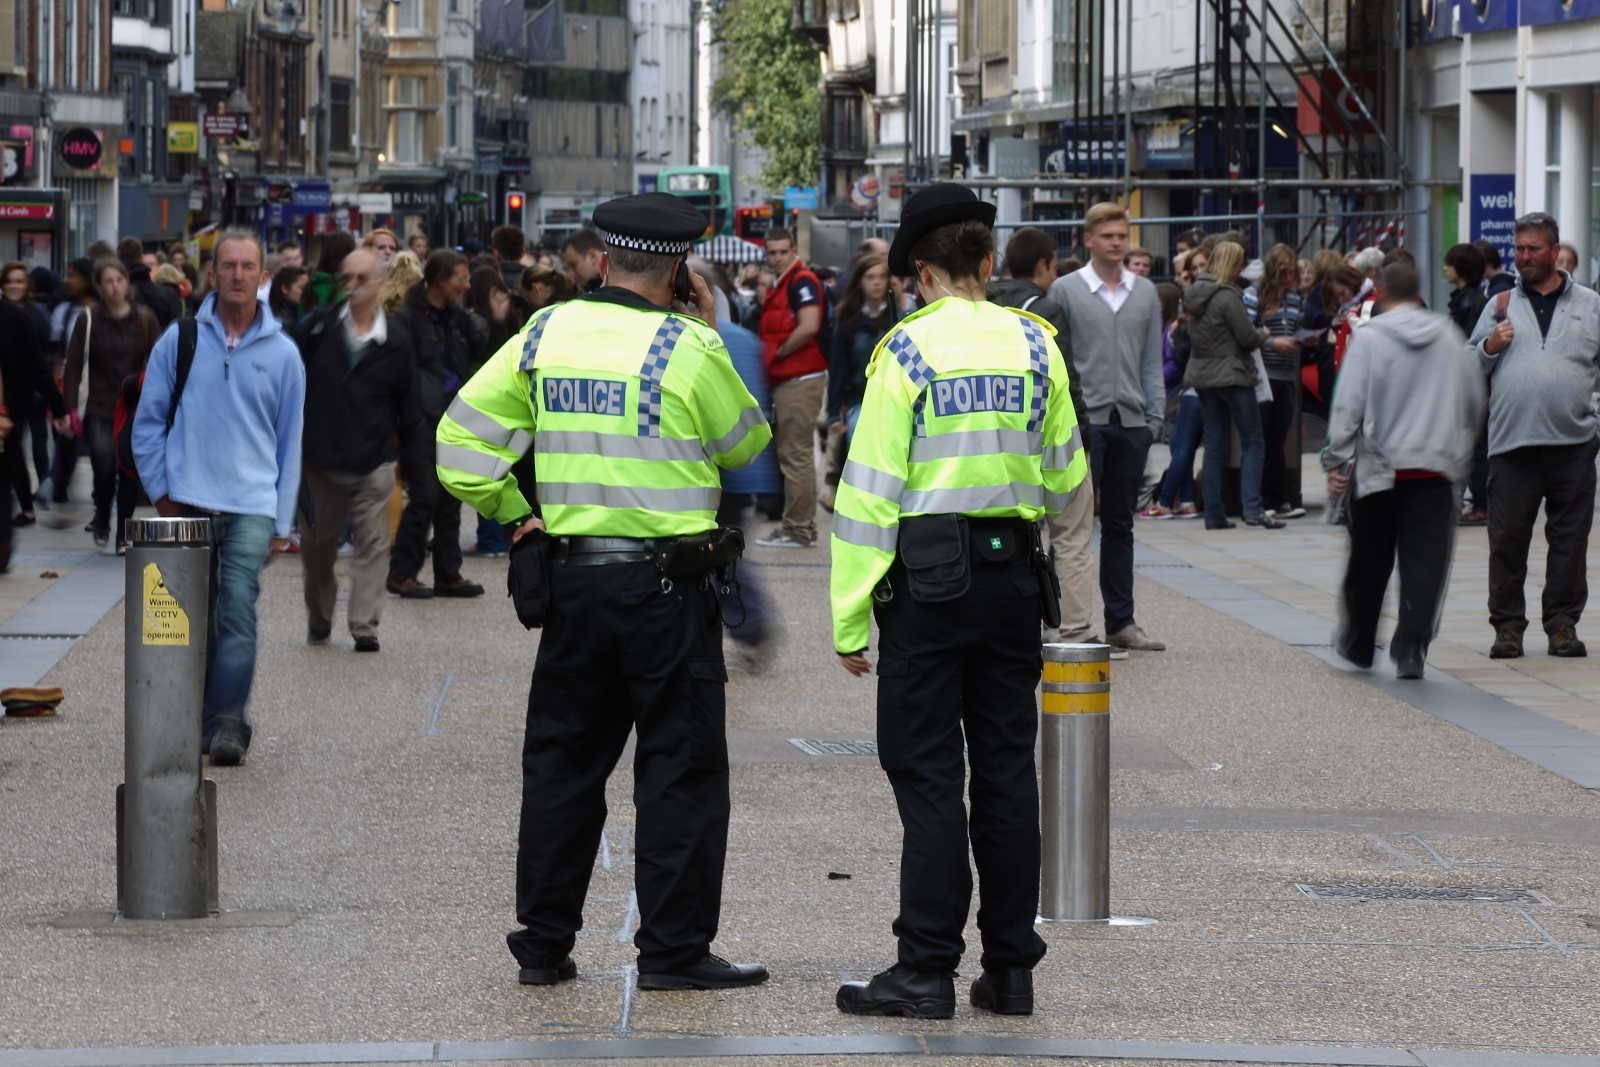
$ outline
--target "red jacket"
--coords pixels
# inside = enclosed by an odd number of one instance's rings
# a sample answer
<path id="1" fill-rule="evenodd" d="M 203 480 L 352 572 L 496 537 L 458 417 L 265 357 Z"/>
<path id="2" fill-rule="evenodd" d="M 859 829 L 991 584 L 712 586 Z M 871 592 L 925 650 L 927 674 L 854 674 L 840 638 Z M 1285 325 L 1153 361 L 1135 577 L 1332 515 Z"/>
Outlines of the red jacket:
<path id="1" fill-rule="evenodd" d="M 775 360 L 775 354 L 794 331 L 798 323 L 797 310 L 802 307 L 814 305 L 826 313 L 824 289 L 816 276 L 798 261 L 769 289 L 759 323 L 759 335 L 764 345 L 767 374 L 770 384 L 774 385 L 828 370 L 827 360 L 814 337 L 797 350 L 780 360 Z"/>

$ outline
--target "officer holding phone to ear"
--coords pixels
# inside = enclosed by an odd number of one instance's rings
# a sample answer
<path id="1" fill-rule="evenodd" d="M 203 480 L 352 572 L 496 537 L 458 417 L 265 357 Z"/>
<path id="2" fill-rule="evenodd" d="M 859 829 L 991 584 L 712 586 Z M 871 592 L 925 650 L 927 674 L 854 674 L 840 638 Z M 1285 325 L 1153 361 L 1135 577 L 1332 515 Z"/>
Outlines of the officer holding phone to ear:
<path id="1" fill-rule="evenodd" d="M 462 388 L 439 425 L 438 459 L 441 484 L 476 510 L 513 528 L 515 571 L 544 588 L 517 600 L 519 618 L 543 628 L 529 696 L 517 872 L 518 930 L 507 936 L 523 985 L 553 985 L 577 976 L 572 951 L 606 813 L 605 786 L 631 731 L 637 731 L 635 771 L 638 986 L 641 990 L 733 988 L 766 980 L 764 966 L 730 963 L 710 953 L 718 924 L 729 809 L 721 624 L 713 578 L 743 547 L 740 533 L 716 527 L 721 470 L 747 466 L 772 438 L 770 429 L 716 333 L 711 292 L 683 261 L 705 230 L 705 219 L 683 199 L 662 192 L 607 201 L 593 215 L 605 241 L 601 287 L 580 298 L 540 312 Z M 530 445 L 536 458 L 538 515 L 509 471 Z M 527 551 L 537 551 L 540 563 L 527 574 Z"/>
<path id="2" fill-rule="evenodd" d="M 1059 587 L 1038 535 L 1038 518 L 1062 510 L 1084 480 L 1087 464 L 1069 394 L 1067 368 L 1045 319 L 988 302 L 984 286 L 993 269 L 995 208 L 953 181 L 919 190 L 905 205 L 888 261 L 895 276 L 916 275 L 927 306 L 900 321 L 871 357 L 862 409 L 838 492 L 833 529 L 832 597 L 835 643 L 843 668 L 858 678 L 868 673 L 869 614 L 880 624 L 877 725 L 880 762 L 889 776 L 904 829 L 896 965 L 867 982 L 848 982 L 836 994 L 839 1009 L 855 1014 L 947 1018 L 955 1012 L 953 973 L 961 958 L 972 889 L 967 841 L 979 874 L 982 975 L 971 985 L 971 1004 L 1000 1014 L 1033 1012 L 1032 970 L 1047 947 L 1034 929 L 1041 864 L 1038 791 L 1033 759 L 1038 715 L 1034 694 L 1042 669 L 1040 624 L 1059 625 Z M 970 760 L 971 819 L 962 798 Z"/>

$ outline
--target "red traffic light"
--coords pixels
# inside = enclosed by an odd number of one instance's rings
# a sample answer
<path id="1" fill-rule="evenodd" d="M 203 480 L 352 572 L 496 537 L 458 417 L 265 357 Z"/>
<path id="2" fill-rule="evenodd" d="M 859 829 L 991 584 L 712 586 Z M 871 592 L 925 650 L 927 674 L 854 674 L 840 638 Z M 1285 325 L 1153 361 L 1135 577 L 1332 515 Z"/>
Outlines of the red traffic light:
<path id="1" fill-rule="evenodd" d="M 507 207 L 509 211 L 519 212 L 523 210 L 524 206 L 524 197 L 522 193 L 518 192 L 508 193 L 507 200 Z"/>

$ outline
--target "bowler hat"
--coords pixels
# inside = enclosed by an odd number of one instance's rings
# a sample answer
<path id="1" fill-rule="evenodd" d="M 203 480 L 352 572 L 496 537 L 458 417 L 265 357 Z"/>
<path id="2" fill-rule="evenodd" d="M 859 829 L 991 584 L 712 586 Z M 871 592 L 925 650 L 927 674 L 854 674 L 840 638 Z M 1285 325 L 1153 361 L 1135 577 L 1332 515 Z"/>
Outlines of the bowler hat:
<path id="1" fill-rule="evenodd" d="M 909 276 L 915 272 L 910 257 L 913 247 L 923 236 L 943 226 L 972 219 L 992 228 L 996 217 L 996 205 L 980 201 L 970 188 L 953 182 L 940 182 L 921 189 L 908 199 L 902 209 L 900 224 L 888 256 L 888 267 L 895 276 Z"/>

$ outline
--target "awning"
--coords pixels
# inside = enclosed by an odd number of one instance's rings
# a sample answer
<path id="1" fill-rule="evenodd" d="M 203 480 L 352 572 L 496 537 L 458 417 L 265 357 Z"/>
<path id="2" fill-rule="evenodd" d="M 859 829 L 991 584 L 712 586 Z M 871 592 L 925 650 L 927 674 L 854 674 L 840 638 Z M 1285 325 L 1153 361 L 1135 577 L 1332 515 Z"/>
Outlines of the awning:
<path id="1" fill-rule="evenodd" d="M 716 263 L 744 263 L 765 261 L 765 251 L 763 246 L 729 235 L 725 235 L 712 238 L 697 245 L 694 250 L 696 255 Z"/>

